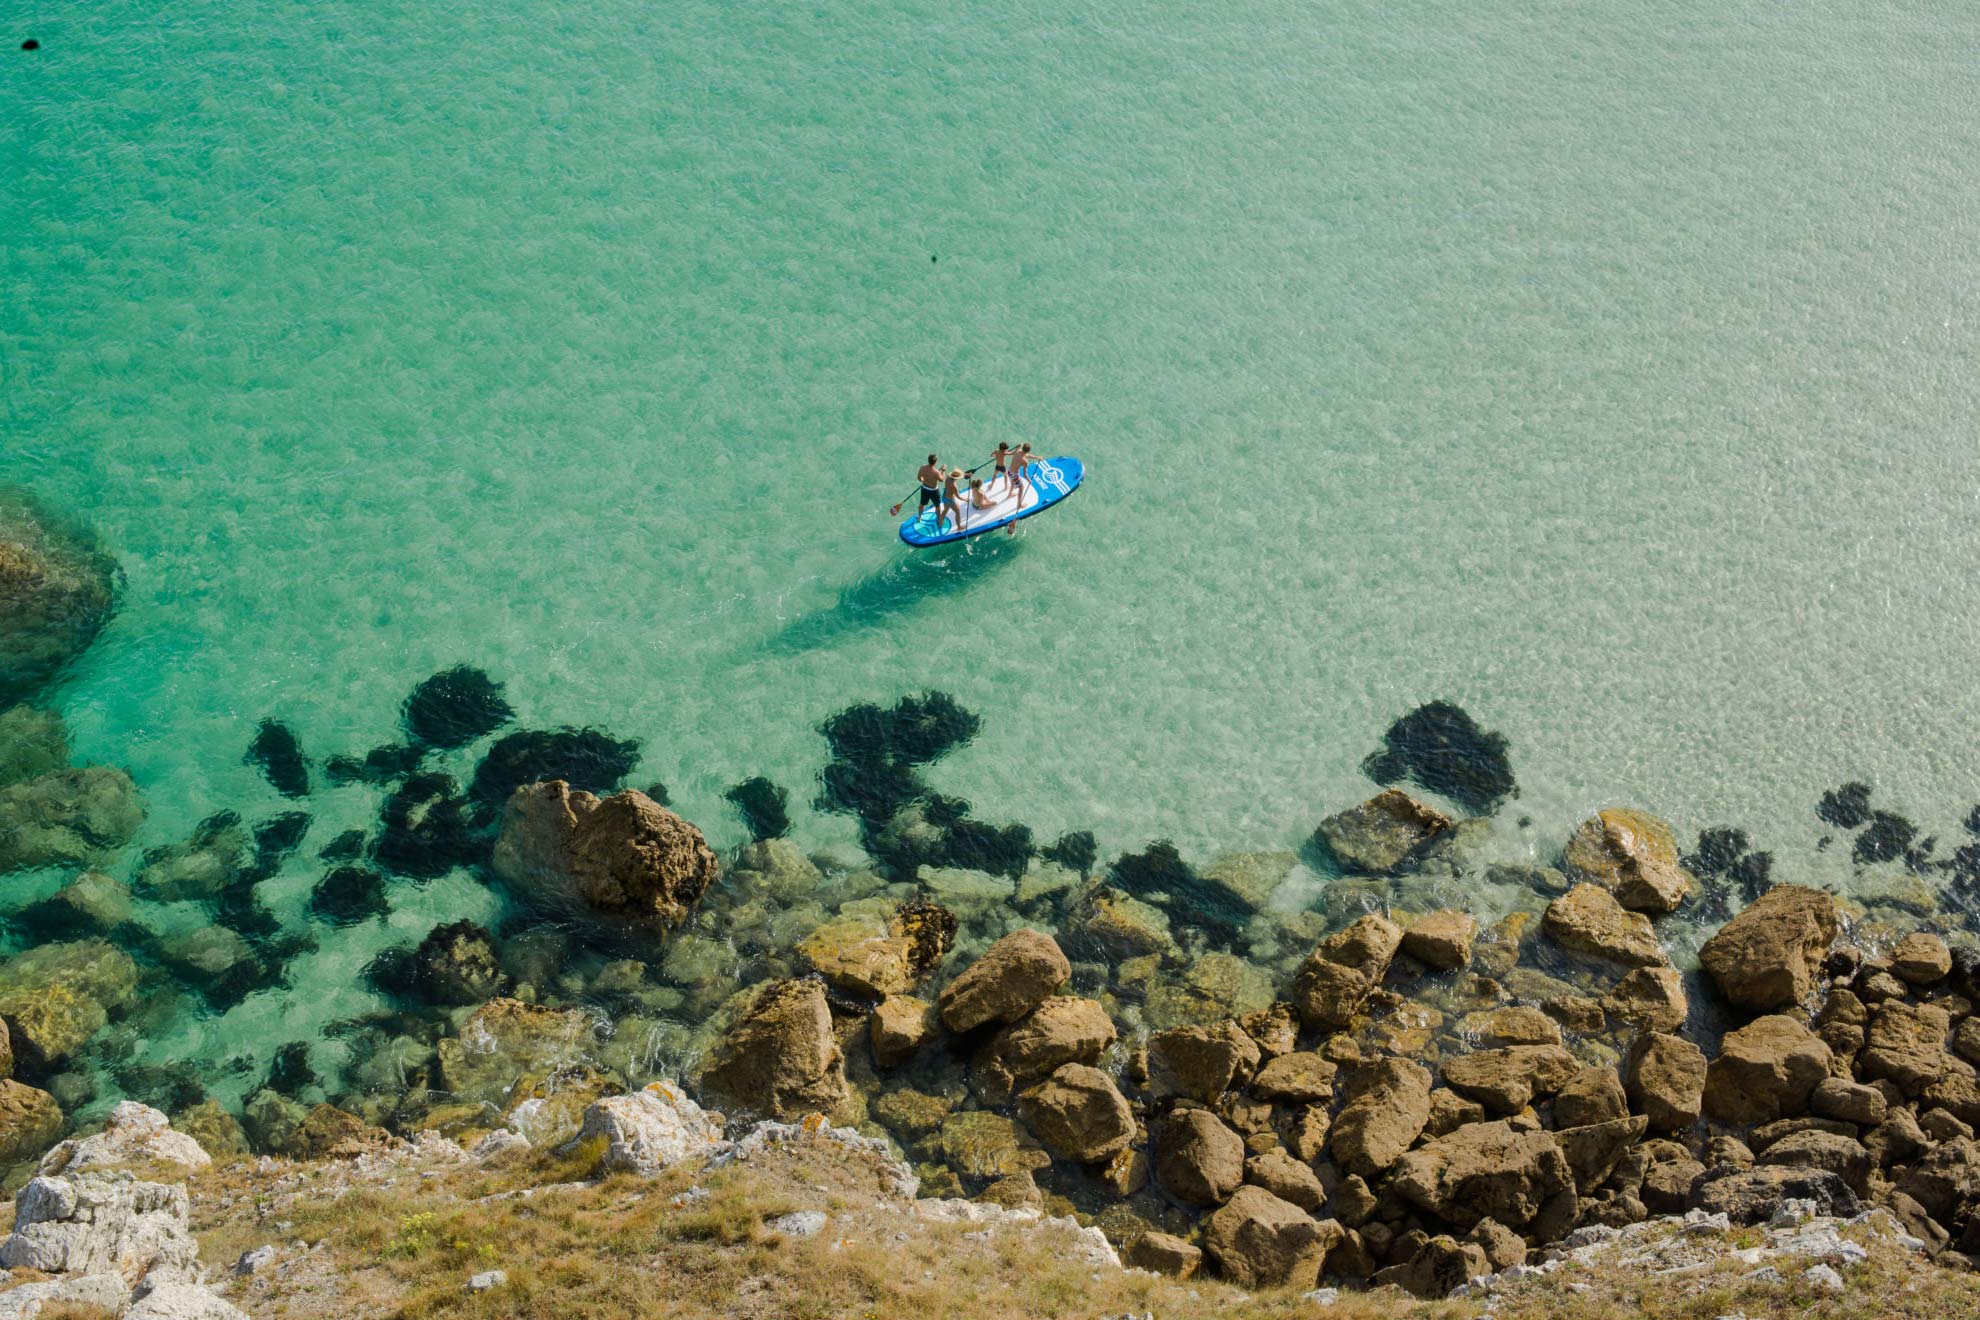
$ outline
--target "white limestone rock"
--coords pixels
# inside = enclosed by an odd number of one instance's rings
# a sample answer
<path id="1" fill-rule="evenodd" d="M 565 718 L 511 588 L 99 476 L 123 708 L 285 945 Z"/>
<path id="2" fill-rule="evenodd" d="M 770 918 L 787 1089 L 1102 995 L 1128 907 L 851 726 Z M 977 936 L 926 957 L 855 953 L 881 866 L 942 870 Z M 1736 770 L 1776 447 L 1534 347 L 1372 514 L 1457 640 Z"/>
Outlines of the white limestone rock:
<path id="1" fill-rule="evenodd" d="M 212 1158 L 190 1135 L 171 1129 L 169 1118 L 161 1111 L 128 1099 L 115 1105 L 102 1132 L 61 1142 L 45 1153 L 38 1167 L 39 1173 L 71 1175 L 116 1168 L 150 1170 L 175 1166 L 188 1173 L 211 1166 Z"/>
<path id="2" fill-rule="evenodd" d="M 720 1127 L 692 1100 L 673 1084 L 660 1080 L 633 1094 L 603 1098 L 586 1109 L 577 1139 L 581 1141 L 602 1136 L 609 1142 L 600 1167 L 605 1172 L 627 1170 L 647 1177 L 684 1160 L 703 1156 L 713 1151 L 721 1140 Z"/>

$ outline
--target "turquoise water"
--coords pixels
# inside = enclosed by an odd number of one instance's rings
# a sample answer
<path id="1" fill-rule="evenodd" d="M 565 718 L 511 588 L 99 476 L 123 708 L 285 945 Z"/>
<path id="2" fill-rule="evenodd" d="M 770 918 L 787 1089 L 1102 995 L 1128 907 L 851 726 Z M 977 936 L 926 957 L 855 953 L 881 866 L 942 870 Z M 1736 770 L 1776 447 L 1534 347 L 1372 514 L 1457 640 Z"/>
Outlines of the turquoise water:
<path id="1" fill-rule="evenodd" d="M 594 723 L 644 743 L 641 771 L 724 846 L 743 838 L 722 790 L 762 772 L 805 801 L 826 753 L 815 724 L 849 702 L 937 686 L 986 716 L 982 736 L 930 772 L 989 819 L 1096 831 L 1105 856 L 1166 835 L 1190 854 L 1291 844 L 1370 786 L 1357 768 L 1391 718 L 1445 696 L 1509 736 L 1524 793 L 1503 824 L 1516 846 L 1546 856 L 1590 808 L 1630 801 L 1692 829 L 1729 820 L 1813 875 L 1816 795 L 1847 777 L 1942 833 L 1975 798 L 1976 360 L 1976 13 L 1921 4 L 1170 5 L 286 4 L 150 4 L 53 2 L 1 35 L 0 471 L 91 516 L 129 575 L 121 615 L 58 696 L 82 756 L 129 766 L 153 809 L 141 844 L 168 843 L 221 807 L 259 818 L 281 802 L 241 755 L 260 717 L 286 719 L 317 758 L 386 742 L 411 684 L 462 660 L 502 677 L 525 724 Z M 972 463 L 1006 437 L 1087 460 L 1088 490 L 1010 539 L 913 559 L 885 515 L 929 447 Z M 375 818 L 375 789 L 319 791 L 311 843 L 274 886 L 277 907 L 299 908 L 331 833 Z M 364 1001 L 349 975 L 381 938 L 339 935 L 296 972 L 329 1017 Z M 491 901 L 460 875 L 397 906 L 400 938 Z M 231 1040 L 294 1029 L 298 1007 L 269 995 L 234 1010 Z M 850 821 L 803 810 L 804 842 L 850 839 Z M 213 1054 L 210 1023 L 148 1049 Z"/>

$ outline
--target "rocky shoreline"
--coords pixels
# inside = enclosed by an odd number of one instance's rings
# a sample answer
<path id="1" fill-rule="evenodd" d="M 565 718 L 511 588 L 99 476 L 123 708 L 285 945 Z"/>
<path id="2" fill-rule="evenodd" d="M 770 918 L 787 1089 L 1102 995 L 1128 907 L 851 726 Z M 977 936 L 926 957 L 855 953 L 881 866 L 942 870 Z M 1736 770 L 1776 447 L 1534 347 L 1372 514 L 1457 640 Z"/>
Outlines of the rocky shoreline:
<path id="1" fill-rule="evenodd" d="M 115 1094 L 144 1101 L 212 1156 L 361 1161 L 430 1141 L 571 1151 L 602 1142 L 600 1169 L 652 1173 L 761 1123 L 826 1125 L 898 1150 L 923 1193 L 1077 1221 L 1137 1268 L 1261 1289 L 1384 1286 L 1437 1298 L 1530 1268 L 1540 1253 L 1672 1215 L 1737 1227 L 1810 1212 L 1848 1221 L 1875 1207 L 1917 1251 L 1964 1270 L 1980 1255 L 1980 956 L 1955 913 L 1980 865 L 1980 844 L 1950 855 L 1848 784 L 1817 805 L 1870 880 L 1854 900 L 1785 882 L 1737 829 L 1708 830 L 1686 854 L 1665 822 L 1635 808 L 1600 811 L 1540 863 L 1496 850 L 1493 817 L 1517 794 L 1506 740 L 1447 702 L 1399 718 L 1364 768 L 1384 790 L 1321 821 L 1305 850 L 1232 854 L 1198 867 L 1161 841 L 1103 864 L 1089 833 L 1042 843 L 927 787 L 922 770 L 977 732 L 977 716 L 942 692 L 853 707 L 826 721 L 817 806 L 856 821 L 862 846 L 806 853 L 790 841 L 787 791 L 757 776 L 727 794 L 755 840 L 725 858 L 668 806 L 664 785 L 627 790 L 639 744 L 593 729 L 517 729 L 501 683 L 466 665 L 435 674 L 407 696 L 398 741 L 318 760 L 279 719 L 262 721 L 245 750 L 289 808 L 253 822 L 220 810 L 182 841 L 127 856 L 145 817 L 139 787 L 115 767 L 75 766 L 47 693 L 108 619 L 116 570 L 92 543 L 39 531 L 7 541 L 6 588 L 33 597 L 7 642 L 13 707 L 0 712 L 0 872 L 61 872 L 59 887 L 8 916 L 18 952 L 0 964 L 0 1156 L 19 1192 L 17 1225 L 44 1213 L 50 1148 Z M 255 994 L 294 994 L 286 969 L 327 929 L 381 920 L 404 890 L 459 871 L 502 896 L 502 922 L 449 921 L 375 959 L 363 974 L 381 1009 L 253 1059 L 238 1104 L 191 1064 L 144 1061 L 140 1043 L 176 1013 L 223 1013 Z M 376 827 L 312 840 L 311 795 L 325 784 L 372 786 Z M 270 910 L 258 886 L 303 864 L 322 867 L 302 918 Z M 192 905 L 201 921 L 160 936 L 149 917 L 161 905 Z"/>

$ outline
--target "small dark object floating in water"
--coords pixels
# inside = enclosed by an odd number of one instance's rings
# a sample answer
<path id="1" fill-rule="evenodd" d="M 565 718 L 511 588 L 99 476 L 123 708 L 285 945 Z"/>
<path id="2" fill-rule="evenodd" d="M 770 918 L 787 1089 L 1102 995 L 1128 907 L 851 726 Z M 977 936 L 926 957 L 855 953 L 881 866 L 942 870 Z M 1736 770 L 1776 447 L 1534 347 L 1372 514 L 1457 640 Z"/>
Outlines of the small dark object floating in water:
<path id="1" fill-rule="evenodd" d="M 22 41 L 21 48 L 24 51 L 35 51 L 40 48 L 40 44 L 37 39 L 30 38 Z"/>

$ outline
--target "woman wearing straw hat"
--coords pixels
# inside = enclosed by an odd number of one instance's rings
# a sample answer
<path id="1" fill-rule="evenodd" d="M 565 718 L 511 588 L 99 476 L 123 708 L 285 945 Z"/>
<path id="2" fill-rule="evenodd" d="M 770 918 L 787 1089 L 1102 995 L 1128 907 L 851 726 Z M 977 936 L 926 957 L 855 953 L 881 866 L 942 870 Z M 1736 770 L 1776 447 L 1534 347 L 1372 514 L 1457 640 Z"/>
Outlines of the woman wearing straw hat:
<path id="1" fill-rule="evenodd" d="M 958 484 L 967 475 L 962 468 L 951 468 L 943 480 L 941 506 L 938 510 L 938 530 L 942 517 L 942 511 L 947 510 L 953 513 L 956 524 L 959 530 L 962 524 L 962 507 Z"/>

